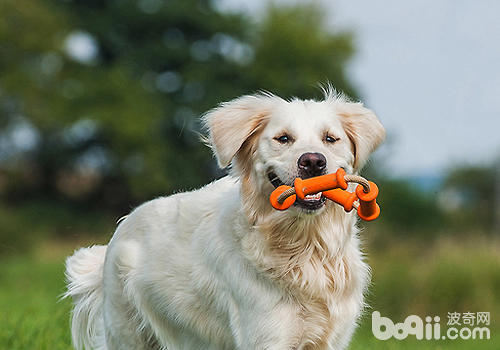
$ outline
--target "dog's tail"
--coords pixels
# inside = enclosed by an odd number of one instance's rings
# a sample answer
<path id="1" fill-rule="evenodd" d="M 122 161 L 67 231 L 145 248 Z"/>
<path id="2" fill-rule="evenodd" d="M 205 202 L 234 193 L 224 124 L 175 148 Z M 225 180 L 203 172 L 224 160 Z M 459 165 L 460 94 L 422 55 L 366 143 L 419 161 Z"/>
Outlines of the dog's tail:
<path id="1" fill-rule="evenodd" d="M 67 292 L 63 296 L 64 298 L 71 297 L 74 304 L 71 322 L 71 330 L 73 343 L 76 349 L 95 349 L 106 350 L 102 310 L 103 306 L 103 268 L 106 251 L 107 246 L 93 246 L 88 248 L 82 248 L 78 250 L 71 256 L 67 258 L 66 263 Z"/>

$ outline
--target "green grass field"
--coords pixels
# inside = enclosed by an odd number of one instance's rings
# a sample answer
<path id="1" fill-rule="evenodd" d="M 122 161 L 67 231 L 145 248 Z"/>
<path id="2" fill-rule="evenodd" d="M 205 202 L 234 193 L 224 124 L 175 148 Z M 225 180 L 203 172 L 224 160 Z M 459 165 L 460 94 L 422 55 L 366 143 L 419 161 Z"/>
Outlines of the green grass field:
<path id="1" fill-rule="evenodd" d="M 373 284 L 368 298 L 373 310 L 379 310 L 385 316 L 389 315 L 394 321 L 401 322 L 407 314 L 417 314 L 421 316 L 439 314 L 446 320 L 446 311 L 491 311 L 491 340 L 417 341 L 410 336 L 405 340 L 378 341 L 371 333 L 371 310 L 368 310 L 353 340 L 350 349 L 411 349 L 500 349 L 500 343 L 497 320 L 500 301 L 498 290 L 500 279 L 498 245 L 479 240 L 474 242 L 451 242 L 437 243 L 430 247 L 401 244 L 383 248 L 368 247 L 370 263 L 373 267 Z M 0 349 L 10 350 L 41 349 L 71 349 L 69 330 L 70 301 L 58 299 L 64 291 L 63 260 L 75 243 L 61 247 L 57 244 L 45 244 L 33 254 L 0 258 L 1 267 L 0 274 Z"/>
<path id="2" fill-rule="evenodd" d="M 61 259 L 45 261 L 35 257 L 15 257 L 1 260 L 0 279 L 0 308 L 1 312 L 0 321 L 0 349 L 11 350 L 44 349 L 71 349 L 71 342 L 69 332 L 69 319 L 70 301 L 59 301 L 59 297 L 64 290 L 63 264 Z"/>

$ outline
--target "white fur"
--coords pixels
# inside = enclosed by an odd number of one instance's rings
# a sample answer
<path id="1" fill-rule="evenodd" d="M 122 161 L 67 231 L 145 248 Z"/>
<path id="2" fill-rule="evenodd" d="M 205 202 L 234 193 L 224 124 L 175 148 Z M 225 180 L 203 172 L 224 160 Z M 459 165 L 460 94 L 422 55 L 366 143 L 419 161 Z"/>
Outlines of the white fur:
<path id="1" fill-rule="evenodd" d="M 102 272 L 106 248 L 105 246 L 95 246 L 87 248 L 82 248 L 66 259 L 66 277 L 68 281 L 68 289 L 65 295 L 73 298 L 75 306 L 72 313 L 72 326 L 71 331 L 74 344 L 76 348 L 101 349 L 105 349 L 105 342 L 103 330 L 102 311 Z"/>
<path id="2" fill-rule="evenodd" d="M 363 294 L 369 279 L 369 273 L 359 248 L 355 214 L 346 214 L 341 207 L 330 202 L 317 211 L 309 212 L 294 206 L 282 213 L 271 208 L 267 198 L 273 189 L 266 176 L 271 169 L 285 182 L 291 182 L 297 175 L 297 159 L 305 152 L 321 152 L 326 156 L 330 173 L 342 166 L 350 172 L 356 172 L 384 137 L 384 130 L 373 113 L 361 105 L 329 93 L 323 101 L 284 100 L 272 95 L 245 96 L 220 106 L 207 114 L 204 119 L 210 133 L 209 141 L 221 166 L 232 164 L 231 174 L 196 191 L 159 198 L 141 205 L 120 223 L 108 247 L 94 247 L 80 250 L 67 260 L 68 294 L 75 302 L 72 321 L 73 339 L 76 348 L 115 349 L 215 349 L 268 350 L 344 349 L 348 344 L 363 306 Z M 284 131 L 294 137 L 294 143 L 284 145 L 274 139 Z M 326 132 L 339 139 L 333 145 L 324 141 Z"/>

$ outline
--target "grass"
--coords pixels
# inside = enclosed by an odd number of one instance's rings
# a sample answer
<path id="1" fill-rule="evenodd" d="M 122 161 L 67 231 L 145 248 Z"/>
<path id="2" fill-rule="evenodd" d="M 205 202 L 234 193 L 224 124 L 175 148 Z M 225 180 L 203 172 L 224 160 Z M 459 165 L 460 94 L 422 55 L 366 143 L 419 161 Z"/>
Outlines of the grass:
<path id="1" fill-rule="evenodd" d="M 500 348 L 498 318 L 500 314 L 500 258 L 498 242 L 477 238 L 472 240 L 450 239 L 428 244 L 417 242 L 393 242 L 383 245 L 369 243 L 368 250 L 370 264 L 373 268 L 373 281 L 368 299 L 371 306 L 356 333 L 349 349 L 353 350 L 370 349 L 409 349 L 457 350 L 474 349 L 483 350 Z M 69 330 L 70 301 L 60 301 L 59 296 L 64 292 L 63 260 L 73 247 L 84 245 L 83 241 L 63 244 L 59 242 L 47 242 L 40 245 L 34 253 L 0 257 L 0 349 L 16 350 L 33 349 L 71 349 Z M 394 321 L 401 322 L 407 315 L 416 314 L 423 318 L 427 315 L 440 315 L 445 328 L 446 312 L 491 311 L 491 340 L 460 340 L 417 341 L 412 335 L 401 341 L 395 340 L 381 341 L 372 336 L 370 315 L 372 310 L 377 310 Z"/>
<path id="2" fill-rule="evenodd" d="M 43 261 L 36 257 L 26 257 L 12 257 L 0 260 L 2 267 L 0 271 L 0 349 L 13 350 L 40 349 L 71 349 L 71 344 L 69 332 L 69 316 L 70 305 L 69 301 L 59 301 L 59 297 L 64 289 L 62 260 Z"/>

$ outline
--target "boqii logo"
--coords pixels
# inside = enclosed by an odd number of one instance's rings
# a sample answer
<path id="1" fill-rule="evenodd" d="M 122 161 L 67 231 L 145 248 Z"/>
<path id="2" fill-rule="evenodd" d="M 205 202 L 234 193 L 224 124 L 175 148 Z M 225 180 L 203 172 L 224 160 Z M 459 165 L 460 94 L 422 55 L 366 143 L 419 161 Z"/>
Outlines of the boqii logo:
<path id="1" fill-rule="evenodd" d="M 467 312 L 462 314 L 457 312 L 448 312 L 447 330 L 441 335 L 441 318 L 438 316 L 425 316 L 425 323 L 420 316 L 414 315 L 410 315 L 401 323 L 394 323 L 390 318 L 381 316 L 380 312 L 376 311 L 372 313 L 372 332 L 375 337 L 380 340 L 387 340 L 393 337 L 399 340 L 405 339 L 410 335 L 414 335 L 418 340 L 461 339 L 490 339 L 490 331 L 488 327 L 490 324 L 490 312 L 476 312 L 478 313 Z"/>

